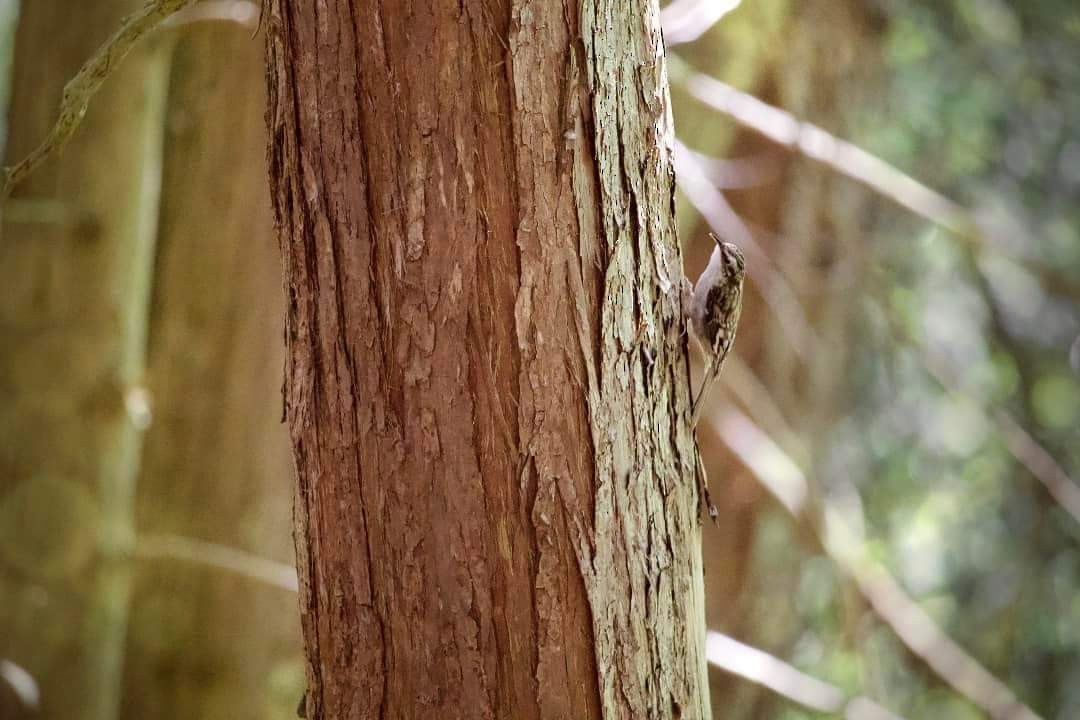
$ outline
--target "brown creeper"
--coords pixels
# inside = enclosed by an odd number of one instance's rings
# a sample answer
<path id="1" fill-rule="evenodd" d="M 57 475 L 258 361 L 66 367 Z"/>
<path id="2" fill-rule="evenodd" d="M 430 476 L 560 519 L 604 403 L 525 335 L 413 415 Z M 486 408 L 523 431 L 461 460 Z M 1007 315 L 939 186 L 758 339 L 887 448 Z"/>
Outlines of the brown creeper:
<path id="1" fill-rule="evenodd" d="M 728 242 L 722 242 L 711 236 L 717 242 L 706 268 L 698 280 L 689 299 L 689 314 L 694 331 L 706 357 L 706 365 L 699 391 L 694 400 L 692 419 L 696 427 L 706 394 L 719 374 L 724 360 L 734 341 L 741 312 L 743 283 L 745 275 L 745 263 L 743 255 L 737 246 Z"/>

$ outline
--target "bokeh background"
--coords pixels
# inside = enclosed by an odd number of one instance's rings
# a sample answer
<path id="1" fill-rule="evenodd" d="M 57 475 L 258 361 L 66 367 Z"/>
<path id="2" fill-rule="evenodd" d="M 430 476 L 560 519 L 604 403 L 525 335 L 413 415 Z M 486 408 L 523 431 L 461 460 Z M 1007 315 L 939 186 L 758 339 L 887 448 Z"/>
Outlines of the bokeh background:
<path id="1" fill-rule="evenodd" d="M 663 8 L 675 118 L 679 224 L 688 274 L 696 277 L 712 248 L 709 231 L 744 248 L 751 274 L 739 336 L 699 433 L 721 522 L 704 533 L 711 690 L 718 719 L 1080 718 L 1080 5 L 1070 0 L 675 0 Z M 291 547 L 292 466 L 280 417 L 281 319 L 280 276 L 266 190 L 262 41 L 256 5 L 242 0 L 207 0 L 147 38 L 107 82 L 73 141 L 5 203 L 0 241 L 0 717 L 111 720 L 134 718 L 291 718 L 303 687 Z M 0 62 L 6 163 L 22 157 L 46 135 L 65 82 L 141 0 L 0 0 Z"/>

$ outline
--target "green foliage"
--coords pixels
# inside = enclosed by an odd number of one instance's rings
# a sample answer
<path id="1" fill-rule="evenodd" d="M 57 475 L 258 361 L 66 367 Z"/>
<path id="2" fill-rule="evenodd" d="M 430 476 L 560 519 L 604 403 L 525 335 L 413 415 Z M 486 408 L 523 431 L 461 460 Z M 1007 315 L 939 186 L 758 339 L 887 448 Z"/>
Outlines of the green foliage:
<path id="1" fill-rule="evenodd" d="M 898 1 L 880 2 L 887 19 L 882 53 L 891 78 L 882 98 L 889 114 L 860 110 L 857 143 L 974 208 L 991 232 L 977 248 L 889 209 L 874 230 L 874 252 L 881 290 L 862 307 L 862 325 L 873 342 L 861 345 L 851 393 L 854 422 L 838 424 L 832 439 L 859 457 L 857 478 L 872 536 L 885 541 L 887 562 L 902 582 L 953 637 L 1046 717 L 1074 717 L 1079 666 L 1077 522 L 1061 510 L 1029 469 L 1010 454 L 993 417 L 1000 409 L 1009 413 L 1075 478 L 1080 477 L 1076 448 L 1080 421 L 1080 383 L 1066 362 L 1069 345 L 1080 330 L 1077 296 L 1052 278 L 1080 278 L 1080 149 L 1080 6 L 1063 0 L 1008 4 L 1000 0 Z M 906 700 L 893 707 L 910 717 L 977 718 L 981 713 L 954 695 L 926 685 L 913 693 L 914 675 L 890 672 L 887 693 Z M 942 388 L 925 366 L 927 352 L 942 358 L 960 387 Z M 896 647 L 882 647 L 878 661 L 896 667 Z"/>

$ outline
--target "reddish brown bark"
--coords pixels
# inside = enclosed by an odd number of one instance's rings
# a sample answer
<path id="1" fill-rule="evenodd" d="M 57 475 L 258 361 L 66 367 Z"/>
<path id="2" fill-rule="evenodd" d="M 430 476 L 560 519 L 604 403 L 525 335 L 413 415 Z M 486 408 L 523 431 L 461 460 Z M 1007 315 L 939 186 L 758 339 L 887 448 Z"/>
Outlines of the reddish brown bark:
<path id="1" fill-rule="evenodd" d="M 680 308 L 681 261 L 674 233 L 667 88 L 655 2 L 357 2 L 315 5 L 297 0 L 271 0 L 267 20 L 270 55 L 271 184 L 285 262 L 287 302 L 286 404 L 299 477 L 296 516 L 302 619 L 308 657 L 309 717 L 471 718 L 706 717 L 698 507 L 688 407 L 686 341 Z"/>

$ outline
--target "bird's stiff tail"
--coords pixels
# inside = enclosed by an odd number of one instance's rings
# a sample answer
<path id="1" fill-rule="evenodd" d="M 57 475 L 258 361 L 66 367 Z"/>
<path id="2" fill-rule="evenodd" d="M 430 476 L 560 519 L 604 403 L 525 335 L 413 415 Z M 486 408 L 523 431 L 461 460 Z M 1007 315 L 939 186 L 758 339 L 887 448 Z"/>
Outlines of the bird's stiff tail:
<path id="1" fill-rule="evenodd" d="M 693 402 L 692 415 L 692 427 L 697 427 L 700 414 L 704 406 L 704 400 L 715 376 L 715 360 L 711 358 L 707 360 L 702 379 L 699 385 L 699 388 Z"/>

